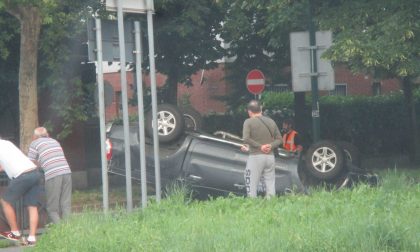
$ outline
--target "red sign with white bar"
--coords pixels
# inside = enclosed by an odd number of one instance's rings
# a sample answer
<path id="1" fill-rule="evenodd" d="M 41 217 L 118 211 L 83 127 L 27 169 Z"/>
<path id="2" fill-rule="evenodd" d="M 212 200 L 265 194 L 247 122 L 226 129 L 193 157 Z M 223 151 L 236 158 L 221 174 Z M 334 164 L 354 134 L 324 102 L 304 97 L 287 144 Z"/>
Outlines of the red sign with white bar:
<path id="1" fill-rule="evenodd" d="M 265 87 L 265 79 L 264 75 L 260 70 L 256 69 L 255 69 L 253 70 L 252 70 L 247 74 L 246 81 L 247 88 L 249 92 L 256 95 L 262 93 Z"/>

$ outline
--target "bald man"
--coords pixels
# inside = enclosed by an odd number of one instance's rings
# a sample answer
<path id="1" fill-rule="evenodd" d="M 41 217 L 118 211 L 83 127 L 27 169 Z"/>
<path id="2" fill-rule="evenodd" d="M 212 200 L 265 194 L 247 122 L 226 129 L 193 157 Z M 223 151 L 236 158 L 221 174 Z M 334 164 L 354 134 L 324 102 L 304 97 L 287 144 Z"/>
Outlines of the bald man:
<path id="1" fill-rule="evenodd" d="M 262 115 L 262 107 L 258 100 L 252 100 L 248 103 L 247 108 L 249 118 L 244 121 L 243 130 L 243 140 L 245 145 L 241 147 L 241 151 L 248 151 L 249 155 L 245 170 L 245 183 L 248 197 L 257 197 L 257 190 L 259 181 L 263 176 L 266 189 L 266 197 L 269 198 L 275 195 L 275 159 L 273 151 L 276 148 L 282 143 L 282 137 L 276 124 L 272 119 Z"/>
<path id="2" fill-rule="evenodd" d="M 29 148 L 28 157 L 36 164 L 43 169 L 45 177 L 46 208 L 48 216 L 53 223 L 58 223 L 63 218 L 67 217 L 71 212 L 71 200 L 72 186 L 71 171 L 68 163 L 66 159 L 62 148 L 59 142 L 54 139 L 49 137 L 48 131 L 43 127 L 39 127 L 34 130 L 33 140 Z"/>

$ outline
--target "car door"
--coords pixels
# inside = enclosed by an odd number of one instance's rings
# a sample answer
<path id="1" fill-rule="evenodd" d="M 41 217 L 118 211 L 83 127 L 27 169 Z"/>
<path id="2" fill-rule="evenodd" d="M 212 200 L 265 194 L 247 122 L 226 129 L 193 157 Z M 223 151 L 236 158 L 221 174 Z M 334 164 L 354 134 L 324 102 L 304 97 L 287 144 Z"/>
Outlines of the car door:
<path id="1" fill-rule="evenodd" d="M 186 164 L 187 167 L 185 177 L 189 184 L 198 189 L 222 192 L 232 192 L 240 194 L 245 194 L 244 177 L 244 171 L 248 155 L 240 151 L 240 144 L 220 139 L 212 139 L 210 136 L 209 139 L 197 139 L 191 143 Z"/>

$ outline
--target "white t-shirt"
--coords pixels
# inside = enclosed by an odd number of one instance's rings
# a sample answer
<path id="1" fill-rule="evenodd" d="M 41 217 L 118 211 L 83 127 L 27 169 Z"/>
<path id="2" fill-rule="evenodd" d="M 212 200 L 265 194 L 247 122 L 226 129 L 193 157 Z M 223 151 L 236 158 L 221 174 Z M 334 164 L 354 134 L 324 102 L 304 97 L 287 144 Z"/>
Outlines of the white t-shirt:
<path id="1" fill-rule="evenodd" d="M 36 168 L 36 165 L 26 156 L 12 143 L 9 141 L 0 139 L 0 166 L 6 173 L 10 179 L 18 177 L 21 174 L 26 171 Z"/>

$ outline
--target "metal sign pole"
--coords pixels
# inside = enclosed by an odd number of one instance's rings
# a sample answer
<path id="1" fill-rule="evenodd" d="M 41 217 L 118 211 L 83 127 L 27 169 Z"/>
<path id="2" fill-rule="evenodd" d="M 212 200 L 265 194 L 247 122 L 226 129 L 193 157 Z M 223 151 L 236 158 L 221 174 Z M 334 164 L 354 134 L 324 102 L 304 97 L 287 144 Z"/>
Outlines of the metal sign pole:
<path id="1" fill-rule="evenodd" d="M 309 0 L 309 37 L 310 49 L 311 79 L 312 101 L 312 111 L 313 133 L 313 141 L 316 142 L 320 139 L 320 115 L 319 109 L 318 86 L 318 80 L 317 57 L 317 53 L 316 40 L 314 23 L 313 18 L 313 1 Z"/>
<path id="2" fill-rule="evenodd" d="M 121 78 L 121 91 L 122 99 L 123 117 L 124 139 L 125 158 L 126 178 L 126 195 L 127 199 L 126 206 L 128 212 L 131 212 L 133 207 L 132 198 L 132 187 L 131 164 L 129 130 L 128 107 L 127 81 L 126 76 L 126 68 L 125 45 L 124 28 L 123 17 L 122 4 L 123 0 L 118 0 L 117 16 L 118 18 L 118 32 L 120 52 Z"/>
<path id="3" fill-rule="evenodd" d="M 109 198 L 108 194 L 109 190 L 108 179 L 107 164 L 105 144 L 106 139 L 105 118 L 104 90 L 103 67 L 102 63 L 103 61 L 102 43 L 101 22 L 100 18 L 95 18 L 96 39 L 97 51 L 97 74 L 98 92 L 99 110 L 100 132 L 101 154 L 102 183 L 103 203 L 103 210 L 106 214 L 109 209 Z"/>
<path id="4" fill-rule="evenodd" d="M 152 104 L 152 108 L 153 118 L 152 122 L 154 126 L 153 129 L 154 156 L 155 170 L 156 197 L 156 201 L 159 203 L 161 199 L 161 184 L 160 169 L 159 148 L 159 144 L 157 128 L 158 123 L 157 120 L 157 98 L 156 81 L 155 58 L 154 46 L 153 25 L 153 0 L 147 0 L 147 13 L 148 35 L 149 54 L 150 68 L 151 88 Z"/>
<path id="5" fill-rule="evenodd" d="M 139 20 L 134 22 L 135 32 L 135 42 L 136 74 L 137 91 L 138 109 L 139 130 L 140 146 L 140 159 L 141 181 L 141 197 L 142 209 L 146 208 L 147 204 L 147 189 L 146 178 L 145 139 L 145 130 L 144 107 L 143 93 L 142 70 L 142 62 L 141 58 L 143 54 L 141 44 L 141 33 L 140 24 Z"/>

